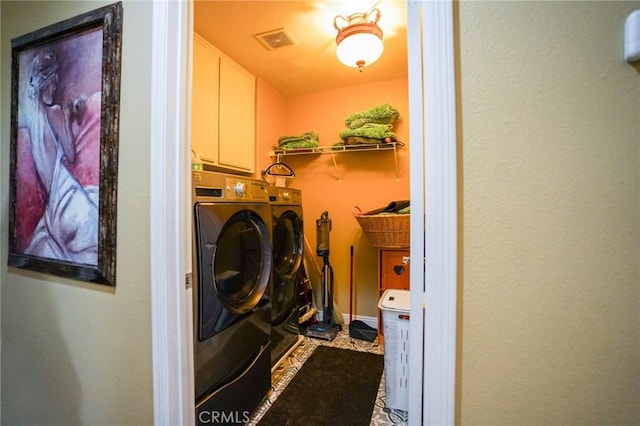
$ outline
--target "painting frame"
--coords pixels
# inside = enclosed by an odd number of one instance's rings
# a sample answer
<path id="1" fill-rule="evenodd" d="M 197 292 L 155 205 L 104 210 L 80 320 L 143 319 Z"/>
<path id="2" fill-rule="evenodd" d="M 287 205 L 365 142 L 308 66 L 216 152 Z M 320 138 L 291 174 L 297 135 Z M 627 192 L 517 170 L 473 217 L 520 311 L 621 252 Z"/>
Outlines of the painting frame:
<path id="1" fill-rule="evenodd" d="M 8 266 L 84 281 L 111 286 L 116 286 L 117 187 L 122 39 L 122 3 L 117 2 L 59 22 L 12 39 L 10 173 Z"/>

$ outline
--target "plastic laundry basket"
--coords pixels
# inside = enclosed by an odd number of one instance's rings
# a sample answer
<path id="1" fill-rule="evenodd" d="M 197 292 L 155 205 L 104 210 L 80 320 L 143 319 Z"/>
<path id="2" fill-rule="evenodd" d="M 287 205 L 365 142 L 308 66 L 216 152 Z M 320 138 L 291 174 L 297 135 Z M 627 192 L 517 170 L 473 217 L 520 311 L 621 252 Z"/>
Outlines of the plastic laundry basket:
<path id="1" fill-rule="evenodd" d="M 388 289 L 383 294 L 378 305 L 382 312 L 384 339 L 384 361 L 386 404 L 388 408 L 408 411 L 408 394 L 409 366 L 408 362 L 409 346 L 409 330 L 410 291 L 404 290 Z"/>

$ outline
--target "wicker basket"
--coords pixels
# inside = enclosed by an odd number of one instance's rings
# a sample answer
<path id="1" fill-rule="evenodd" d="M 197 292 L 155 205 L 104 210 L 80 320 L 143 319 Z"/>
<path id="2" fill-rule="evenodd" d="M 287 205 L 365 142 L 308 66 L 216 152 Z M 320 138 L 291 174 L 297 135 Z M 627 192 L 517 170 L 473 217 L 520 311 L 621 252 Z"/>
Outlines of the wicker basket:
<path id="1" fill-rule="evenodd" d="M 363 214 L 358 207 L 353 207 L 353 215 L 357 221 L 373 247 L 386 248 L 408 248 L 410 245 L 410 214 L 383 214 L 369 215 Z"/>

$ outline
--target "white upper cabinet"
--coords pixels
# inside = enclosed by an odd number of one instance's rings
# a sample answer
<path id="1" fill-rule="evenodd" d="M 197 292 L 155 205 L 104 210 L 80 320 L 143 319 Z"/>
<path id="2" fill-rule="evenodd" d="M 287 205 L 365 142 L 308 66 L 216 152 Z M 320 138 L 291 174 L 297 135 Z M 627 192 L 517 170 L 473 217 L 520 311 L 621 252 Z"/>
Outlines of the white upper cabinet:
<path id="1" fill-rule="evenodd" d="M 219 115 L 220 119 L 219 134 L 219 161 L 221 165 L 253 172 L 255 160 L 255 77 L 225 57 L 221 57 L 219 72 L 220 77 L 219 96 Z"/>
<path id="2" fill-rule="evenodd" d="M 196 34 L 194 38 L 193 55 L 192 134 L 192 148 L 197 152 L 204 163 L 223 170 L 253 173 L 255 168 L 255 77 L 226 57 L 206 41 Z"/>
<path id="3" fill-rule="evenodd" d="M 193 55 L 192 113 L 192 147 L 199 155 L 203 161 L 212 164 L 218 164 L 219 117 L 219 67 L 220 55 L 205 41 L 196 35 L 194 38 Z"/>

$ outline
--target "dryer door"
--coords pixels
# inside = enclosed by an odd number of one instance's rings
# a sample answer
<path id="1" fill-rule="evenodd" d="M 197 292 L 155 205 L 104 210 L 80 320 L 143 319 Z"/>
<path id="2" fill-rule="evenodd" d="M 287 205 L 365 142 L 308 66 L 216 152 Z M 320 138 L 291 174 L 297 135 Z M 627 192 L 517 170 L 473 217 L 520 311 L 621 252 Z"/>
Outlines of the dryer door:
<path id="1" fill-rule="evenodd" d="M 275 270 L 280 279 L 291 279 L 298 272 L 302 262 L 304 238 L 302 222 L 301 218 L 294 211 L 288 210 L 277 218 L 274 218 L 275 222 L 273 233 L 273 258 Z"/>
<path id="2" fill-rule="evenodd" d="M 272 258 L 270 236 L 267 225 L 258 213 L 238 205 L 206 204 L 196 204 L 197 279 L 199 339 L 204 340 L 216 334 L 232 324 L 257 307 L 268 302 L 265 293 L 269 283 Z"/>
<path id="3" fill-rule="evenodd" d="M 295 212 L 291 210 L 286 210 L 277 217 L 273 218 L 275 225 L 273 229 L 273 248 L 274 278 L 272 300 L 272 314 L 273 322 L 277 323 L 279 318 L 289 314 L 291 310 L 297 307 L 297 282 L 303 258 L 304 235 L 302 218 Z"/>

